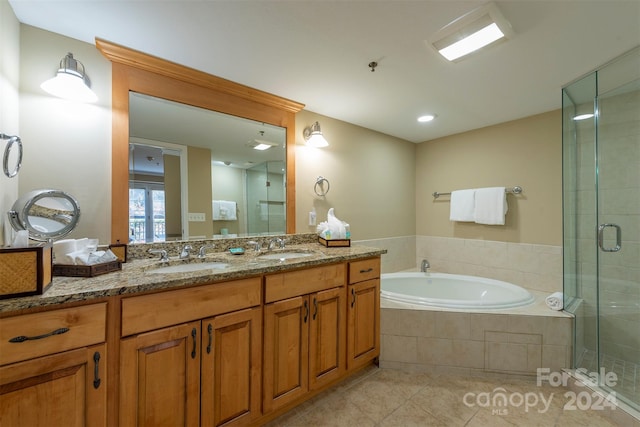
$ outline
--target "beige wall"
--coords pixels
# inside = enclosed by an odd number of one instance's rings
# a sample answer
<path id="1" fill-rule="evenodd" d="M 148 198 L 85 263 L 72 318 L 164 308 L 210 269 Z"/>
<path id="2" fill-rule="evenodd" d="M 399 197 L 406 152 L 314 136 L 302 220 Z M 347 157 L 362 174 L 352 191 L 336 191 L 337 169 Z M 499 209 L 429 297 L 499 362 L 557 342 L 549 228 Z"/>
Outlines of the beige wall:
<path id="1" fill-rule="evenodd" d="M 237 203 L 238 215 L 238 220 L 232 221 L 217 220 L 213 222 L 214 234 L 220 234 L 222 228 L 226 228 L 230 234 L 242 233 L 246 233 L 246 225 L 243 219 L 248 212 L 248 208 L 244 202 L 244 187 L 245 181 L 243 169 L 227 166 L 212 165 L 211 169 L 212 173 L 212 183 L 213 199 L 220 200 L 234 201 Z"/>
<path id="2" fill-rule="evenodd" d="M 20 35 L 19 24 L 7 0 L 0 0 L 0 133 L 22 136 L 19 131 L 19 105 Z M 20 175 L 10 179 L 0 172 L 0 246 L 11 243 L 11 228 L 7 221 L 5 212 L 9 210 L 18 196 L 18 188 Z M 0 154 L 4 153 L 7 142 L 6 140 L 0 140 Z"/>
<path id="3" fill-rule="evenodd" d="M 25 146 L 23 168 L 20 174 L 19 194 L 41 188 L 51 188 L 63 190 L 71 194 L 77 199 L 81 209 L 81 216 L 78 226 L 69 237 L 76 238 L 85 237 L 98 238 L 103 245 L 110 242 L 111 187 L 111 64 L 92 45 L 26 25 L 20 25 L 20 133 Z M 82 104 L 70 102 L 47 94 L 39 87 L 41 83 L 55 75 L 60 61 L 68 52 L 72 52 L 84 65 L 98 99 L 97 104 Z"/>
<path id="4" fill-rule="evenodd" d="M 416 234 L 421 235 L 509 242 L 560 245 L 562 241 L 562 171 L 561 110 L 546 113 L 430 141 L 418 145 L 416 153 L 416 199 L 417 211 Z M 524 188 L 522 195 L 507 195 L 509 208 L 505 226 L 493 226 L 449 221 L 449 196 L 443 196 L 436 200 L 431 195 L 434 191 L 443 192 L 467 188 L 518 185 Z"/>
<path id="5" fill-rule="evenodd" d="M 328 208 L 333 207 L 338 218 L 350 223 L 353 240 L 415 235 L 415 144 L 341 121 L 306 111 L 302 111 L 296 115 L 296 232 L 315 232 L 315 226 L 308 226 L 308 213 L 315 207 L 318 222 L 325 221 Z M 330 145 L 326 148 L 316 149 L 305 146 L 302 134 L 304 128 L 315 122 L 319 122 L 324 135 Z M 317 196 L 314 192 L 314 185 L 318 176 L 322 176 L 330 182 L 330 189 L 326 196 Z"/>
<path id="6" fill-rule="evenodd" d="M 211 238 L 213 234 L 212 203 L 211 170 L 211 153 L 209 149 L 190 146 L 188 148 L 188 213 L 205 213 L 205 222 L 197 222 L 189 221 L 189 238 L 200 236 L 204 238 Z"/>

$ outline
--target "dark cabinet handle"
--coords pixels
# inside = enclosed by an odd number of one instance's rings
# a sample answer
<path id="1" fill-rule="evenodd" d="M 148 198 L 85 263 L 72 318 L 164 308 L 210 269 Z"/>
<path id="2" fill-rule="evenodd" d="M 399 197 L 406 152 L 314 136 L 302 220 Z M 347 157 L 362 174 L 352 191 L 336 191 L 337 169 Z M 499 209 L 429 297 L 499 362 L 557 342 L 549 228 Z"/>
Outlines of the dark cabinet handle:
<path id="1" fill-rule="evenodd" d="M 309 314 L 309 310 L 308 301 L 306 300 L 305 299 L 304 304 L 305 311 L 304 320 L 303 318 L 304 323 L 307 323 L 308 316 Z"/>
<path id="2" fill-rule="evenodd" d="M 193 341 L 193 348 L 191 354 L 192 359 L 195 359 L 196 355 L 196 337 L 197 333 L 196 328 L 193 328 L 191 334 Z"/>
<path id="3" fill-rule="evenodd" d="M 208 324 L 207 330 L 208 332 L 208 338 L 207 353 L 208 355 L 211 351 L 212 345 L 212 340 L 213 336 L 212 331 L 213 333 L 213 328 L 211 324 Z"/>
<path id="4" fill-rule="evenodd" d="M 373 271 L 373 268 L 370 268 L 366 270 L 360 270 L 360 273 L 367 273 Z"/>
<path id="5" fill-rule="evenodd" d="M 315 320 L 318 312 L 318 307 L 317 300 L 314 296 L 313 302 L 314 306 L 314 312 L 312 317 L 314 321 Z"/>
<path id="6" fill-rule="evenodd" d="M 352 298 L 351 307 L 353 308 L 355 304 L 356 300 L 356 297 L 355 290 L 353 287 L 351 290 Z"/>
<path id="7" fill-rule="evenodd" d="M 101 379 L 99 377 L 99 368 L 100 354 L 99 352 L 95 352 L 93 356 L 94 366 L 94 379 L 93 383 L 94 389 L 98 389 L 101 383 Z"/>
<path id="8" fill-rule="evenodd" d="M 9 342 L 14 343 L 19 343 L 30 340 L 36 340 L 46 338 L 51 336 L 63 334 L 69 331 L 69 328 L 60 328 L 51 332 L 41 335 L 31 337 L 25 336 L 18 336 L 10 339 Z"/>

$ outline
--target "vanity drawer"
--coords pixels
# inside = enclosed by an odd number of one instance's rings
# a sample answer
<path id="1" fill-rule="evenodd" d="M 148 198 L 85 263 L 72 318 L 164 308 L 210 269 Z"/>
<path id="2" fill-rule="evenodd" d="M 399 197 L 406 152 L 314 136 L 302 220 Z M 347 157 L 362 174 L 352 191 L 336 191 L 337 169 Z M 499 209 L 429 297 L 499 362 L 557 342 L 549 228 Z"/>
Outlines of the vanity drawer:
<path id="1" fill-rule="evenodd" d="M 349 265 L 349 283 L 351 284 L 360 282 L 365 281 L 371 279 L 380 277 L 380 259 L 378 256 L 377 258 L 365 259 L 365 260 L 350 262 Z"/>
<path id="2" fill-rule="evenodd" d="M 345 264 L 335 264 L 333 265 L 311 268 L 276 274 L 266 276 L 265 281 L 265 303 L 268 303 L 337 287 L 345 285 Z"/>
<path id="3" fill-rule="evenodd" d="M 104 342 L 106 337 L 106 302 L 84 306 L 23 315 L 0 319 L 0 366 L 37 357 Z"/>
<path id="4" fill-rule="evenodd" d="M 200 286 L 186 289 L 168 291 L 122 299 L 122 337 L 212 316 L 256 306 L 261 304 L 261 277 L 247 279 Z"/>

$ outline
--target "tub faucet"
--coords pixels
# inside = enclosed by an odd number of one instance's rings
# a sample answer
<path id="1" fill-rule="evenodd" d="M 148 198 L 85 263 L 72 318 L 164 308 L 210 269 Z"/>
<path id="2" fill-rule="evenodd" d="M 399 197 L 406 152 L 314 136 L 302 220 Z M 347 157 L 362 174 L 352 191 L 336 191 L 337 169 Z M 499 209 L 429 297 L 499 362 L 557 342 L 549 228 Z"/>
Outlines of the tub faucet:
<path id="1" fill-rule="evenodd" d="M 420 271 L 423 272 L 427 273 L 429 268 L 430 268 L 430 265 L 427 259 L 423 259 L 421 263 L 421 266 Z"/>

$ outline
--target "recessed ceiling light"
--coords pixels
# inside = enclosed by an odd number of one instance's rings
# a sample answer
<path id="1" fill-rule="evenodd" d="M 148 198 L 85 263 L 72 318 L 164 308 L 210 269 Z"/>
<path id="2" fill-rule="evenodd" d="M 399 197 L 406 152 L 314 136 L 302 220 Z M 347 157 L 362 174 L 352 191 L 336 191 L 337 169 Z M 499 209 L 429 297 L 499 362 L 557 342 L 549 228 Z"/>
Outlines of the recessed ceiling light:
<path id="1" fill-rule="evenodd" d="M 573 119 L 573 120 L 578 121 L 585 120 L 594 117 L 594 114 L 590 113 L 586 113 L 588 114 L 583 114 L 575 116 Z"/>
<path id="2" fill-rule="evenodd" d="M 426 114 L 428 115 L 424 115 L 417 118 L 418 122 L 429 122 L 435 119 L 436 115 L 432 114 Z"/>

